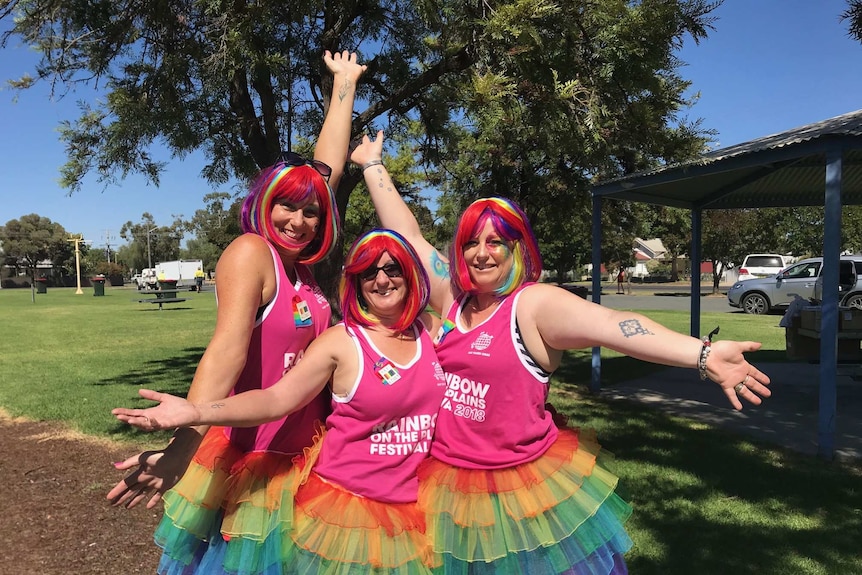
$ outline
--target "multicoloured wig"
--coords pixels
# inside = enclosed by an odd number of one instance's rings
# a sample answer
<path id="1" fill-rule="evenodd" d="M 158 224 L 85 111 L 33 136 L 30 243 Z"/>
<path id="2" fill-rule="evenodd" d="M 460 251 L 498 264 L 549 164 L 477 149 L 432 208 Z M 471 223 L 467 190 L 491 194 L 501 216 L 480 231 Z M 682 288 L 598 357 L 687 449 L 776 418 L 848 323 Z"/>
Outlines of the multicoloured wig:
<path id="1" fill-rule="evenodd" d="M 493 227 L 502 239 L 513 244 L 512 251 L 513 264 L 509 276 L 504 283 L 495 290 L 495 295 L 502 296 L 510 294 L 526 281 L 538 281 L 542 270 L 542 259 L 538 248 L 538 244 L 525 213 L 511 200 L 499 197 L 477 199 L 462 214 L 457 225 L 453 242 L 450 248 L 450 267 L 451 279 L 458 292 L 475 293 L 476 287 L 469 274 L 469 268 L 463 254 L 464 246 L 471 240 L 476 238 L 487 220 L 491 220 Z"/>
<path id="2" fill-rule="evenodd" d="M 240 218 L 242 230 L 262 236 L 275 246 L 293 250 L 301 249 L 298 261 L 308 264 L 314 264 L 327 256 L 335 244 L 340 230 L 340 222 L 334 195 L 327 182 L 316 169 L 309 165 L 292 166 L 280 161 L 262 171 L 251 185 L 249 194 L 244 201 Z M 274 204 L 280 200 L 286 200 L 298 206 L 302 206 L 316 199 L 320 210 L 319 228 L 314 238 L 310 242 L 294 243 L 281 237 L 273 225 L 271 216 Z"/>
<path id="3" fill-rule="evenodd" d="M 387 252 L 392 259 L 398 263 L 402 270 L 406 293 L 404 309 L 394 329 L 401 331 L 407 329 L 427 306 L 430 296 L 430 286 L 428 276 L 416 252 L 406 239 L 396 232 L 388 229 L 374 229 L 361 236 L 354 242 L 345 258 L 344 269 L 339 288 L 343 316 L 346 325 L 372 326 L 380 322 L 371 312 L 361 294 L 361 285 L 360 274 L 376 264 L 383 252 Z"/>

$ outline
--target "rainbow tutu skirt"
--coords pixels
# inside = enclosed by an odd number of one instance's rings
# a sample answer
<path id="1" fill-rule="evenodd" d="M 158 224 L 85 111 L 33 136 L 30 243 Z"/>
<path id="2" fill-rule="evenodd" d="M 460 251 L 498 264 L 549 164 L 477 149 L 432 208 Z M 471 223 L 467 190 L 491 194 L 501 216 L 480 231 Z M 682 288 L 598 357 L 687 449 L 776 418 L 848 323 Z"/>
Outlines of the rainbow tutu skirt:
<path id="1" fill-rule="evenodd" d="M 378 575 L 430 575 L 430 553 L 424 533 L 425 521 L 415 504 L 381 503 L 359 496 L 321 478 L 312 472 L 325 434 L 319 431 L 312 446 L 295 458 L 273 453 L 238 454 L 221 432 L 210 431 L 182 480 L 165 497 L 165 514 L 154 538 L 164 550 L 158 573 L 165 575 L 313 575 L 371 574 Z"/>
<path id="2" fill-rule="evenodd" d="M 286 544 L 293 517 L 293 493 L 291 486 L 296 479 L 291 455 L 274 452 L 242 452 L 230 443 L 223 428 L 211 428 L 182 479 L 164 497 L 164 515 L 155 533 L 155 541 L 163 550 L 158 572 L 163 575 L 220 574 L 253 574 L 282 575 L 284 560 L 290 556 L 290 546 Z"/>
<path id="3" fill-rule="evenodd" d="M 624 528 L 624 523 L 631 514 L 631 507 L 615 493 L 618 478 L 606 470 L 599 462 L 600 447 L 592 430 L 584 432 L 563 428 L 553 445 L 537 460 L 506 469 L 480 470 L 457 468 L 430 457 L 419 468 L 419 508 L 425 513 L 428 539 L 432 549 L 432 567 L 435 574 L 458 575 L 524 574 L 537 575 L 582 574 L 603 575 L 628 573 L 623 556 L 633 545 Z"/>

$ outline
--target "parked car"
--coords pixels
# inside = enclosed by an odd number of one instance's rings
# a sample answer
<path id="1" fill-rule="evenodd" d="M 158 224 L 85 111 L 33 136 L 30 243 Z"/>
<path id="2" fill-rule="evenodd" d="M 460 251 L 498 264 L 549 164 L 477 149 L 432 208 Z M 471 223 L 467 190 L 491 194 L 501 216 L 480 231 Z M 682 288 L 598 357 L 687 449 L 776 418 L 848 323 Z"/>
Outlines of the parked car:
<path id="1" fill-rule="evenodd" d="M 782 271 L 789 262 L 785 261 L 784 257 L 778 254 L 747 254 L 744 259 L 738 270 L 738 280 L 741 281 L 758 278 L 771 277 Z"/>
<path id="2" fill-rule="evenodd" d="M 862 309 L 862 256 L 842 256 L 839 265 L 839 306 Z M 813 299 L 820 302 L 822 299 L 822 287 L 823 279 L 821 275 L 816 281 Z"/>
<path id="3" fill-rule="evenodd" d="M 750 314 L 764 314 L 772 310 L 786 307 L 797 295 L 804 299 L 820 299 L 817 286 L 822 270 L 823 257 L 814 257 L 800 260 L 771 277 L 738 281 L 730 289 L 727 294 L 729 304 Z M 862 256 L 842 256 L 839 263 L 839 290 L 842 295 L 840 305 L 862 308 Z"/>

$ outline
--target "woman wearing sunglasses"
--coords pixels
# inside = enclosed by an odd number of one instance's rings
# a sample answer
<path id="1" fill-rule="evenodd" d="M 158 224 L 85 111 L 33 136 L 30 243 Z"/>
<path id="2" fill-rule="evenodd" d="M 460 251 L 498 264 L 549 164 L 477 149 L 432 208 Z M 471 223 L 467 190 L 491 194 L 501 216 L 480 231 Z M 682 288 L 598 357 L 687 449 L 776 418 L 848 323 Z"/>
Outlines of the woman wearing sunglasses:
<path id="1" fill-rule="evenodd" d="M 308 267 L 328 255 L 339 233 L 339 219 L 333 195 L 345 167 L 356 83 L 366 67 L 358 64 L 355 55 L 346 52 L 324 55 L 324 62 L 334 77 L 332 99 L 311 160 L 289 152 L 259 174 L 242 206 L 241 222 L 244 233 L 227 247 L 216 266 L 218 309 L 214 333 L 200 361 L 187 396 L 191 401 L 214 402 L 247 390 L 268 388 L 297 365 L 309 343 L 331 325 L 331 309 Z M 148 509 L 164 498 L 165 512 L 154 538 L 163 551 L 158 573 L 220 573 L 224 570 L 255 574 L 266 548 L 269 525 L 277 523 L 291 497 L 281 495 L 292 458 L 313 443 L 315 423 L 328 415 L 328 400 L 320 395 L 291 416 L 250 429 L 196 427 L 177 431 L 166 449 L 145 452 L 114 465 L 120 470 L 133 470 L 107 494 L 115 505 L 132 507 L 149 498 Z"/>
<path id="2" fill-rule="evenodd" d="M 316 444 L 295 461 L 283 498 L 296 494 L 292 517 L 283 511 L 273 524 L 272 553 L 293 573 L 356 573 L 419 574 L 427 572 L 423 516 L 416 510 L 417 468 L 427 455 L 446 384 L 428 334 L 431 318 L 422 314 L 429 300 L 428 278 L 413 248 L 399 235 L 389 230 L 374 230 L 355 241 L 346 258 L 340 293 L 344 322 L 327 330 L 308 347 L 302 361 L 271 388 L 244 392 L 222 401 L 189 401 L 170 395 L 141 389 L 141 396 L 161 403 L 150 409 L 114 409 L 116 418 L 147 430 L 193 425 L 255 425 L 291 414 L 314 401 L 328 385 L 332 411 Z M 273 565 L 268 562 L 259 568 L 269 574 Z"/>
<path id="3" fill-rule="evenodd" d="M 768 377 L 746 361 L 742 354 L 760 348 L 760 343 L 720 341 L 711 344 L 671 331 L 641 315 L 596 305 L 553 285 L 538 284 L 542 262 L 529 222 L 518 206 L 504 198 L 483 198 L 472 203 L 460 216 L 447 262 L 422 236 L 418 224 L 391 181 L 381 159 L 382 131 L 373 142 L 366 136 L 350 157 L 361 168 L 382 224 L 394 226 L 415 246 L 432 279 L 432 305 L 445 319 L 436 339 L 438 355 L 449 385 L 439 415 L 430 456 L 420 469 L 419 506 L 426 514 L 428 536 L 439 572 L 469 574 L 512 573 L 620 574 L 628 572 L 623 556 L 632 544 L 623 526 L 632 509 L 615 492 L 618 479 L 603 467 L 600 449 L 593 434 L 556 425 L 546 403 L 552 373 L 560 364 L 564 350 L 601 346 L 653 363 L 698 369 L 702 378 L 716 381 L 735 409 L 742 409 L 741 399 L 757 405 L 770 394 Z"/>

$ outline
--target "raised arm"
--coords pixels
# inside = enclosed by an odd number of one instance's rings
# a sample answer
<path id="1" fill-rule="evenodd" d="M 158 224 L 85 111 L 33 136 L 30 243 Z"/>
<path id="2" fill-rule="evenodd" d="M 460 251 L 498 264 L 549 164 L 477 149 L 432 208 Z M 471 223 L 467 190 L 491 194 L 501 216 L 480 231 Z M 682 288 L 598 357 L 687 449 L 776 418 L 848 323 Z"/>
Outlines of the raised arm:
<path id="1" fill-rule="evenodd" d="M 396 231 L 406 238 L 417 252 L 427 271 L 431 285 L 431 305 L 438 313 L 444 313 L 452 299 L 451 285 L 449 276 L 448 259 L 424 238 L 417 220 L 398 192 L 382 160 L 383 132 L 379 131 L 373 140 L 366 135 L 350 156 L 350 160 L 361 169 L 374 206 L 382 226 Z"/>
<path id="2" fill-rule="evenodd" d="M 345 51 L 333 54 L 326 50 L 324 57 L 325 64 L 333 76 L 333 88 L 323 125 L 315 147 L 314 159 L 322 161 L 333 169 L 329 179 L 330 186 L 334 191 L 338 186 L 347 162 L 348 148 L 351 132 L 352 115 L 358 79 L 365 70 L 366 66 L 358 64 L 356 54 Z"/>
<path id="3" fill-rule="evenodd" d="M 193 401 L 167 394 L 144 389 L 138 392 L 143 398 L 159 402 L 158 406 L 145 409 L 116 408 L 111 412 L 120 420 L 147 431 L 202 425 L 222 425 L 234 427 L 249 427 L 276 420 L 302 408 L 317 396 L 330 379 L 338 366 L 340 354 L 352 349 L 342 326 L 335 326 L 322 334 L 309 345 L 301 361 L 275 384 L 265 389 L 246 391 L 227 398 L 211 401 Z"/>

